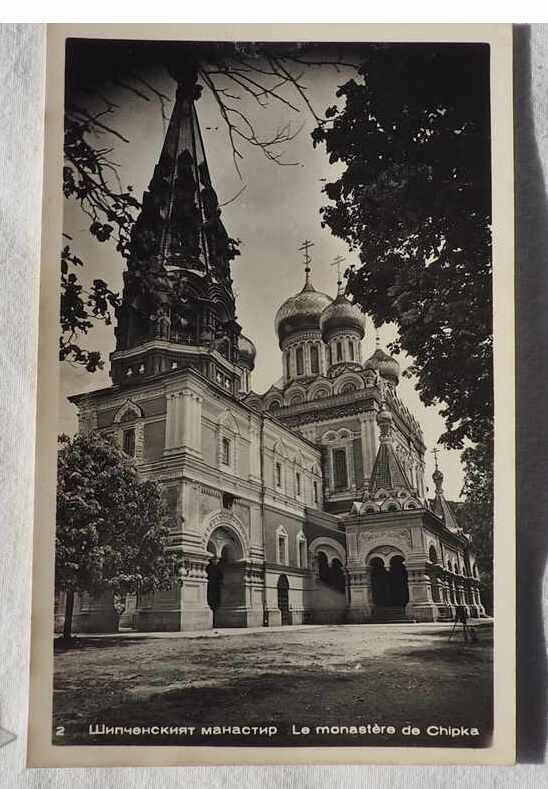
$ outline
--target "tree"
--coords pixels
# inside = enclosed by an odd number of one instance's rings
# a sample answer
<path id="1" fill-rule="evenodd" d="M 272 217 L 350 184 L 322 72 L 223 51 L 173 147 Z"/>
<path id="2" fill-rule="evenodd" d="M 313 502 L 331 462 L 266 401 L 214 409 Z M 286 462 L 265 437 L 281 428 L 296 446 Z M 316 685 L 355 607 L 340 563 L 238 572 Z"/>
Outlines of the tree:
<path id="1" fill-rule="evenodd" d="M 390 348 L 395 354 L 403 350 L 414 360 L 404 374 L 416 376 L 418 392 L 426 405 L 441 404 L 447 430 L 439 440 L 449 448 L 462 448 L 466 441 L 482 442 L 492 434 L 492 385 L 491 222 L 489 88 L 489 49 L 487 45 L 389 45 L 372 45 L 358 72 L 362 78 L 348 80 L 336 93 L 346 101 L 340 112 L 335 106 L 325 111 L 330 123 L 320 124 L 313 134 L 314 145 L 325 144 L 331 162 L 347 165 L 341 176 L 323 188 L 333 204 L 322 208 L 322 222 L 359 253 L 360 266 L 348 276 L 348 290 L 379 325 L 393 321 L 400 334 Z"/>
<path id="2" fill-rule="evenodd" d="M 161 490 L 155 482 L 139 480 L 134 463 L 111 442 L 96 434 L 79 435 L 71 439 L 65 436 L 60 438 L 61 447 L 58 458 L 57 508 L 55 591 L 67 593 L 63 638 L 71 638 L 74 595 L 84 593 L 95 594 L 106 589 L 123 596 L 129 593 L 153 591 L 170 585 L 171 565 L 165 550 L 169 531 L 168 519 L 162 503 Z"/>
<path id="3" fill-rule="evenodd" d="M 275 103 L 290 113 L 298 113 L 303 107 L 321 122 L 308 97 L 301 77 L 311 66 L 354 67 L 344 60 L 340 50 L 312 44 L 262 44 L 234 42 L 168 42 L 79 39 L 70 39 L 67 43 L 63 191 L 66 198 L 76 200 L 90 221 L 89 231 L 99 243 L 114 242 L 122 260 L 131 256 L 131 230 L 141 203 L 134 197 L 132 185 L 123 184 L 113 157 L 113 142 L 130 144 L 130 139 L 116 128 L 116 114 L 120 108 L 118 95 L 128 93 L 146 102 L 158 101 L 165 119 L 170 99 L 159 87 L 158 75 L 167 73 L 177 81 L 189 81 L 210 94 L 218 110 L 220 123 L 225 129 L 235 168 L 239 175 L 246 145 L 257 148 L 274 164 L 290 166 L 297 164 L 284 158 L 283 146 L 295 138 L 301 128 L 293 129 L 290 123 L 283 123 L 271 133 L 261 135 L 254 120 L 244 109 L 246 98 L 260 113 Z M 120 297 L 103 279 L 95 279 L 88 288 L 80 280 L 85 263 L 71 249 L 69 236 L 61 254 L 61 316 L 60 359 L 83 365 L 91 373 L 104 365 L 100 352 L 83 348 L 82 341 L 97 321 L 111 322 Z M 149 280 L 142 286 L 151 288 Z"/>
<path id="4" fill-rule="evenodd" d="M 471 534 L 481 580 L 483 601 L 488 611 L 493 611 L 493 527 L 494 506 L 493 497 L 493 445 L 491 440 L 468 448 L 462 454 L 465 476 L 463 491 L 465 501 L 458 506 L 457 516 L 465 532 Z"/>

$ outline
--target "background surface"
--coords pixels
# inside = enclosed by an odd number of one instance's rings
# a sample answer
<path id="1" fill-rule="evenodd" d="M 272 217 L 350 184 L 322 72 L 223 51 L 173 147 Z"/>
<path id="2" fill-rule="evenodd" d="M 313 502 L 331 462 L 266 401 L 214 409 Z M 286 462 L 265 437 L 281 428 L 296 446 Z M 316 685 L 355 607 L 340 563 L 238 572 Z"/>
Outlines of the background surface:
<path id="1" fill-rule="evenodd" d="M 547 784 L 548 774 L 544 755 L 547 737 L 545 632 L 548 625 L 548 585 L 544 582 L 548 535 L 545 514 L 548 510 L 548 459 L 546 449 L 548 414 L 545 391 L 548 378 L 548 260 L 548 215 L 544 190 L 548 169 L 548 25 L 516 30 L 516 114 L 518 251 L 517 268 L 518 300 L 518 427 L 519 433 L 518 518 L 518 717 L 520 766 L 512 768 L 311 767 L 307 768 L 189 768 L 86 770 L 26 770 L 25 765 L 29 648 L 35 388 L 43 126 L 43 68 L 45 28 L 38 25 L 0 25 L 0 436 L 0 724 L 17 735 L 17 739 L 0 750 L 0 787 L 168 787 L 186 784 L 209 787 L 259 787 L 276 785 L 306 787 L 430 787 L 461 786 L 534 787 Z"/>

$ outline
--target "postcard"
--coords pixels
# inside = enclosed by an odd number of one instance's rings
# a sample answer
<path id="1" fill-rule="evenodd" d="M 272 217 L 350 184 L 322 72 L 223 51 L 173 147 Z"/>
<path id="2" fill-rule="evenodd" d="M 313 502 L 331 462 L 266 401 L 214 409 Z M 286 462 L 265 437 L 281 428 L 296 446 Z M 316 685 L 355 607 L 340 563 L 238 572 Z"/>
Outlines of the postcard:
<path id="1" fill-rule="evenodd" d="M 512 44 L 510 25 L 54 25 L 48 28 L 45 167 L 41 280 L 29 745 L 29 766 L 312 763 L 512 763 L 514 758 L 514 318 Z"/>

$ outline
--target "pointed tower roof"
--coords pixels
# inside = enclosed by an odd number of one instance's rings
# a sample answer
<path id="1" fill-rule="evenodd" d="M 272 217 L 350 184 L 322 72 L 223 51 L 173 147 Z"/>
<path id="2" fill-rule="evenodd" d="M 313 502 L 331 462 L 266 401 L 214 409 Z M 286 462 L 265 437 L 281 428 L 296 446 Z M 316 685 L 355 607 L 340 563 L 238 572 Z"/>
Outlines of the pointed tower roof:
<path id="1" fill-rule="evenodd" d="M 435 484 L 436 494 L 432 506 L 432 511 L 443 521 L 446 528 L 454 532 L 461 531 L 461 529 L 451 507 L 445 498 L 443 488 L 444 474 L 438 469 L 437 450 L 434 450 L 435 462 L 435 470 L 432 477 Z"/>
<path id="2" fill-rule="evenodd" d="M 370 493 L 374 495 L 379 489 L 392 490 L 403 489 L 412 494 L 411 486 L 400 462 L 394 450 L 392 438 L 392 414 L 384 405 L 378 415 L 377 420 L 381 431 L 379 448 L 373 469 L 370 482 Z"/>
<path id="3" fill-rule="evenodd" d="M 207 273 L 216 279 L 229 276 L 229 262 L 236 254 L 220 218 L 221 211 L 211 179 L 194 101 L 200 89 L 189 81 L 181 81 L 178 85 L 174 107 L 160 156 L 148 188 L 143 197 L 143 210 L 135 225 L 132 241 L 132 253 L 140 260 L 153 258 L 168 268 L 173 267 Z"/>

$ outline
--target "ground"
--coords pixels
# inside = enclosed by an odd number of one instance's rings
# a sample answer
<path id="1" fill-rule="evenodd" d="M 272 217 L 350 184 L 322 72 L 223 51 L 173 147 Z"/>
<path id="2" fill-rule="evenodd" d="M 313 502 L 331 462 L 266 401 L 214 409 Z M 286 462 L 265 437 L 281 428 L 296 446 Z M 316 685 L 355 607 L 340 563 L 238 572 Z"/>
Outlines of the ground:
<path id="1" fill-rule="evenodd" d="M 293 626 L 249 631 L 211 631 L 205 634 L 121 634 L 116 636 L 82 637 L 74 649 L 55 649 L 54 744 L 301 745 L 413 745 L 482 747 L 488 744 L 492 727 L 492 626 L 477 627 L 478 644 L 464 644 L 461 634 L 449 640 L 450 625 L 393 625 Z M 90 735 L 89 725 L 110 726 L 195 726 L 193 735 Z M 275 735 L 206 734 L 201 727 L 267 725 L 278 728 Z M 316 726 L 365 726 L 393 726 L 396 734 L 374 731 L 316 732 Z M 427 735 L 427 726 L 466 728 L 452 735 Z M 420 734 L 406 734 L 401 730 L 410 725 L 420 729 Z M 308 725 L 310 735 L 294 734 Z M 471 733 L 473 726 L 480 732 L 478 737 Z"/>

